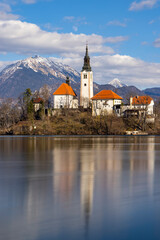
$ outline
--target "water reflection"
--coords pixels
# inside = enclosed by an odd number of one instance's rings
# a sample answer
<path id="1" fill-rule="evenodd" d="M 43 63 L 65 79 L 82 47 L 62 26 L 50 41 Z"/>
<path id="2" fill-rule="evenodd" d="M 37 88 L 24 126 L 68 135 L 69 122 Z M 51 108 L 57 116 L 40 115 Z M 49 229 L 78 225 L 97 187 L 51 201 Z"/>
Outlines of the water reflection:
<path id="1" fill-rule="evenodd" d="M 97 138 L 93 137 L 71 138 L 37 137 L 0 137 L 0 235 L 3 240 L 17 239 L 15 240 L 68 239 L 104 239 L 104 237 L 110 239 L 130 239 L 129 235 L 133 230 L 135 239 L 151 239 L 151 234 L 145 235 L 147 231 L 142 231 L 145 226 L 153 234 L 155 225 L 157 220 L 155 213 L 160 213 L 160 191 L 159 174 L 160 166 L 159 161 L 160 137 L 113 137 Z M 141 212 L 141 217 L 137 219 L 138 212 Z M 158 239 L 159 229 L 154 239 Z M 156 198 L 157 204 L 154 204 Z M 140 224 L 143 227 L 139 229 Z"/>

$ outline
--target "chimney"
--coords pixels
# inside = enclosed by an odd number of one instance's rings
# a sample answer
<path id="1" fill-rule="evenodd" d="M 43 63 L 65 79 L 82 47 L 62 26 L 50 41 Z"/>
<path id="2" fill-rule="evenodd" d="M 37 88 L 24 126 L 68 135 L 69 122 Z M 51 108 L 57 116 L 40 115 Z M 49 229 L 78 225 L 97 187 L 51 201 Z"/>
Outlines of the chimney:
<path id="1" fill-rule="evenodd" d="M 66 85 L 67 83 L 70 87 L 70 80 L 68 75 L 66 78 Z"/>

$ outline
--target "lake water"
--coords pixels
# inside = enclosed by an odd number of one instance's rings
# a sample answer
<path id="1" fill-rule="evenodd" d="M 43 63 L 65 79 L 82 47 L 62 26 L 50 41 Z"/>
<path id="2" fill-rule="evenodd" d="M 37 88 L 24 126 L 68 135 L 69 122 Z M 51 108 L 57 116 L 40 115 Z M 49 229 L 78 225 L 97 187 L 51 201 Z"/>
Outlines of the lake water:
<path id="1" fill-rule="evenodd" d="M 148 136 L 142 137 L 138 136 L 128 137 L 114 137 L 110 136 L 107 137 L 0 137 L 0 240 L 81 240 L 85 239 L 98 240 L 104 239 L 113 240 L 160 240 L 160 137 Z"/>

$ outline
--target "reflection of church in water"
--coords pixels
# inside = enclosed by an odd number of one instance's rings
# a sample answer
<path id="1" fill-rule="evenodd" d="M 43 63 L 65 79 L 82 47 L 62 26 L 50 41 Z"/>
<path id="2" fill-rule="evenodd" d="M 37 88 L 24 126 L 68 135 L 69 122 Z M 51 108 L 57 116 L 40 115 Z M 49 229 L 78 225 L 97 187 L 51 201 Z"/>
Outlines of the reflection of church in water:
<path id="1" fill-rule="evenodd" d="M 103 216 L 104 206 L 107 213 L 111 205 L 116 216 L 119 203 L 123 203 L 124 195 L 128 198 L 133 196 L 136 197 L 140 193 L 136 187 L 142 179 L 145 183 L 145 188 L 146 194 L 152 197 L 153 193 L 157 186 L 154 182 L 156 177 L 156 173 L 155 168 L 159 169 L 159 161 L 155 161 L 159 157 L 156 152 L 156 138 L 152 137 L 143 138 L 139 137 L 133 137 L 130 143 L 124 142 L 119 138 L 110 137 L 106 138 L 98 138 L 80 139 L 80 138 L 57 140 L 53 138 L 43 138 L 43 142 L 37 138 L 23 139 L 14 139 L 5 146 L 4 150 L 10 157 L 13 152 L 16 160 L 17 152 L 22 160 L 21 167 L 17 169 L 16 175 L 24 178 L 20 181 L 17 176 L 10 184 L 10 191 L 7 191 L 7 180 L 1 185 L 0 194 L 6 205 L 11 203 L 10 199 L 12 199 L 13 204 L 10 211 L 8 220 L 10 229 L 14 229 L 12 239 L 17 239 L 19 236 L 19 228 L 25 222 L 25 227 L 26 235 L 29 227 L 32 238 L 37 239 L 40 234 L 42 234 L 46 226 L 48 231 L 52 232 L 55 222 L 55 235 L 57 230 L 63 231 L 65 227 L 73 229 L 74 226 L 69 225 L 68 216 L 74 219 L 81 218 L 86 232 L 89 230 L 90 225 L 93 215 L 100 211 L 102 212 L 97 217 L 99 224 L 103 223 Z M 12 176 L 15 170 L 14 168 L 10 168 L 9 174 Z M 25 164 L 30 162 L 32 157 L 32 164 L 27 169 Z M 31 153 L 25 155 L 21 150 L 25 146 L 26 152 Z M 41 219 L 48 224 L 43 226 Z M 121 218 L 121 210 L 117 215 Z M 1 170 L 1 176 L 3 176 L 3 167 Z M 159 179 L 159 171 L 157 172 L 157 179 Z M 15 153 L 12 149 L 16 149 Z M 65 221 L 58 221 L 63 219 Z M 103 202 L 107 199 L 107 202 Z M 48 225 L 51 221 L 51 225 Z"/>
<path id="2" fill-rule="evenodd" d="M 141 155 L 141 148 L 143 148 L 140 143 L 138 138 L 133 139 L 136 140 L 129 145 L 121 144 L 113 140 L 107 139 L 106 138 L 104 143 L 102 138 L 93 139 L 88 150 L 88 145 L 82 144 L 77 142 L 78 148 L 72 146 L 73 142 L 67 143 L 67 147 L 62 150 L 60 146 L 53 149 L 53 167 L 54 175 L 53 173 L 54 198 L 56 198 L 56 202 L 73 201 L 80 201 L 82 218 L 85 222 L 86 232 L 89 227 L 93 210 L 94 204 L 97 201 L 94 195 L 96 189 L 96 197 L 97 199 L 97 195 L 101 196 L 102 192 L 108 199 L 108 196 L 112 196 L 112 204 L 118 205 L 116 204 L 123 199 L 122 185 L 125 180 L 123 175 L 124 169 L 129 168 L 129 181 L 124 184 L 128 185 L 129 193 L 127 194 L 135 194 L 134 191 L 133 183 L 137 181 L 136 176 L 142 172 L 147 170 L 148 172 L 147 187 L 149 192 L 152 191 L 154 174 L 154 140 L 148 138 L 146 156 L 142 150 L 144 156 L 142 159 L 138 159 L 134 152 L 138 151 Z M 128 152 L 129 156 L 126 154 L 125 149 L 127 145 L 129 147 Z M 104 206 L 100 198 L 98 201 L 100 205 Z M 123 146 L 124 151 L 121 150 Z M 70 210 L 72 212 L 72 205 Z M 101 148 L 103 144 L 104 148 Z"/>
<path id="3" fill-rule="evenodd" d="M 62 151 L 61 148 L 55 148 L 53 151 L 53 166 L 54 174 L 53 181 L 54 189 L 55 195 L 54 193 L 54 198 L 56 198 L 56 202 L 71 201 L 80 201 L 81 210 L 82 216 L 82 221 L 86 220 L 84 224 L 88 226 L 93 204 L 94 183 L 95 163 L 94 154 L 91 154 L 89 158 L 86 158 L 85 151 L 86 151 L 84 146 L 77 155 L 77 148 L 73 148 L 72 145 L 68 144 L 67 148 Z M 70 206 L 72 212 L 72 206 Z"/>

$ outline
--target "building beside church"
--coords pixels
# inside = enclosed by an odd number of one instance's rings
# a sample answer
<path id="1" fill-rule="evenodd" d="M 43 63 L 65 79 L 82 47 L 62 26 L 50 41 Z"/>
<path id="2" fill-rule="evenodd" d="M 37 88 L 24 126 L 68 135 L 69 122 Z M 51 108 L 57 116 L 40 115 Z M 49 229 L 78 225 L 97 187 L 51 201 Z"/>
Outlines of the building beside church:
<path id="1" fill-rule="evenodd" d="M 39 109 L 40 111 L 40 109 L 44 103 L 44 100 L 42 98 L 38 97 L 33 100 L 34 111 L 37 112 Z"/>
<path id="2" fill-rule="evenodd" d="M 130 97 L 130 104 L 128 105 L 124 105 L 122 108 L 122 112 L 123 116 L 128 117 L 135 116 L 140 119 L 145 117 L 146 116 L 150 117 L 150 120 L 152 116 L 152 121 L 154 121 L 154 100 L 149 96 L 133 96 L 135 97 Z"/>
<path id="3" fill-rule="evenodd" d="M 130 104 L 131 108 L 142 109 L 146 110 L 146 111 L 148 115 L 152 115 L 153 114 L 154 100 L 149 96 L 134 96 L 136 97 L 131 97 L 130 100 Z"/>
<path id="4" fill-rule="evenodd" d="M 78 99 L 76 94 L 70 85 L 70 81 L 68 76 L 65 83 L 62 83 L 60 86 L 53 94 L 54 109 L 61 109 L 63 108 L 74 109 L 78 108 Z"/>
<path id="5" fill-rule="evenodd" d="M 121 97 L 112 91 L 110 90 L 102 90 L 102 91 L 98 93 L 93 97 L 92 98 L 92 116 L 104 115 L 116 113 L 114 114 L 117 114 L 119 117 L 121 113 L 120 109 L 122 101 L 122 97 Z"/>
<path id="6" fill-rule="evenodd" d="M 88 44 L 86 47 L 86 51 L 84 59 L 84 64 L 82 68 L 81 74 L 81 78 L 80 95 L 80 106 L 84 108 L 88 108 L 89 107 L 91 102 L 91 98 L 93 97 L 93 73 L 90 64 L 90 58 L 88 54 Z"/>

